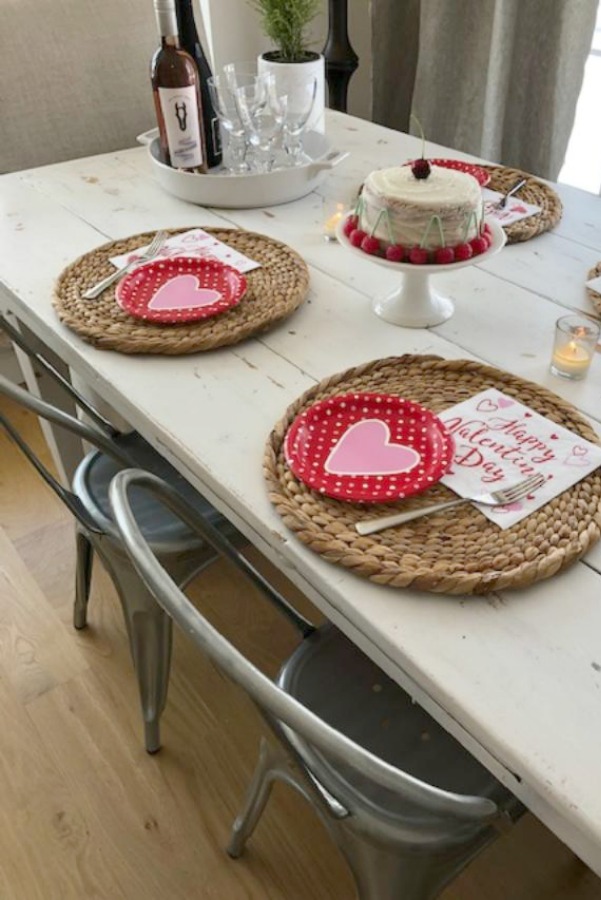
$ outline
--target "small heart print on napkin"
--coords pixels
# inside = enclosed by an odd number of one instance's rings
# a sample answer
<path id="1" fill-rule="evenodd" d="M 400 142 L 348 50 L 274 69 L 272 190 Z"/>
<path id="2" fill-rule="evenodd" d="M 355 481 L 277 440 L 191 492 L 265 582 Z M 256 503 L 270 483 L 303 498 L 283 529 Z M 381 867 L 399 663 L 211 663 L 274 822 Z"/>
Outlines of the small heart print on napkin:
<path id="1" fill-rule="evenodd" d="M 512 503 L 501 506 L 495 508 L 496 514 L 504 514 L 521 511 L 523 508 L 522 501 L 516 501 Z"/>
<path id="2" fill-rule="evenodd" d="M 494 412 L 500 409 L 504 409 L 514 405 L 515 401 L 500 395 L 493 400 L 489 398 L 482 399 L 476 408 L 478 412 Z"/>
<path id="3" fill-rule="evenodd" d="M 572 448 L 571 453 L 564 459 L 564 464 L 569 465 L 585 467 L 590 464 L 590 457 L 587 447 L 577 445 Z"/>

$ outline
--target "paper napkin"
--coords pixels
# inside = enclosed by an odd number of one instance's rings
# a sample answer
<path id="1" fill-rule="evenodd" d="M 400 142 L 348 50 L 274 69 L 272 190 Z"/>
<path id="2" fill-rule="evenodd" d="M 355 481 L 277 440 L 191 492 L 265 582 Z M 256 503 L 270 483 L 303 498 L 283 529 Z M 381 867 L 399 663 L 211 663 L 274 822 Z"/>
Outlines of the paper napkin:
<path id="1" fill-rule="evenodd" d="M 601 463 L 601 447 L 556 424 L 496 389 L 489 389 L 439 414 L 455 442 L 454 459 L 450 470 L 441 481 L 463 498 L 511 486 L 529 476 L 540 473 L 546 476 L 546 483 L 525 500 L 502 507 L 478 506 L 484 514 L 503 529 L 511 527 L 596 469 Z"/>
<path id="2" fill-rule="evenodd" d="M 596 277 L 586 282 L 586 287 L 596 292 L 601 293 L 601 275 Z"/>
<path id="3" fill-rule="evenodd" d="M 259 263 L 245 256 L 226 244 L 218 240 L 200 228 L 173 236 L 166 241 L 162 249 L 156 258 L 165 257 L 184 256 L 197 257 L 215 260 L 231 266 L 239 271 L 244 273 L 260 267 Z M 136 259 L 147 247 L 139 247 L 134 252 L 110 258 L 111 263 L 119 268 Z"/>
<path id="4" fill-rule="evenodd" d="M 505 194 L 487 188 L 483 188 L 482 193 L 485 209 L 485 214 L 494 219 L 502 225 L 506 226 L 541 212 L 541 207 L 531 204 L 526 203 L 515 196 L 510 198 L 504 208 L 498 209 L 494 209 L 494 204 L 501 200 Z"/>

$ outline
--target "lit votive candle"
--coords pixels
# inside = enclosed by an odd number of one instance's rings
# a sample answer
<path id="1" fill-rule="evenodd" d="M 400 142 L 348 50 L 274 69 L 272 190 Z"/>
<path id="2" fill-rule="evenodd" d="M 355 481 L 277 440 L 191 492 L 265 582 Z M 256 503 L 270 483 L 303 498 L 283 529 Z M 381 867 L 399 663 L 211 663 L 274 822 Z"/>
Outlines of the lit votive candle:
<path id="1" fill-rule="evenodd" d="M 344 203 L 324 199 L 324 213 L 325 219 L 323 225 L 323 236 L 326 241 L 336 241 L 336 230 L 339 223 L 345 215 L 346 208 Z"/>
<path id="2" fill-rule="evenodd" d="M 599 325 L 592 320 L 579 316 L 566 316 L 559 319 L 556 324 L 554 349 L 551 364 L 551 372 L 557 376 L 573 380 L 581 380 L 586 376 L 594 354 L 600 331 Z"/>

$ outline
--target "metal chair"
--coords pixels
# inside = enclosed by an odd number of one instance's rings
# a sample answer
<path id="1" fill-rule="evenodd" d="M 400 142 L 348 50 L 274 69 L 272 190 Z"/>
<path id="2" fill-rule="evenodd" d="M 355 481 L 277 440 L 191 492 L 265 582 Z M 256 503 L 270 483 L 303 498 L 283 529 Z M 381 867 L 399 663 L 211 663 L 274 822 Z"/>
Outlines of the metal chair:
<path id="1" fill-rule="evenodd" d="M 71 491 L 59 483 L 25 442 L 16 429 L 4 416 L 0 416 L 0 423 L 50 486 L 74 515 L 76 522 L 76 563 L 74 625 L 79 630 L 86 626 L 93 557 L 97 553 L 111 577 L 120 598 L 138 683 L 144 724 L 144 738 L 147 751 L 154 754 L 160 747 L 160 717 L 166 702 L 170 667 L 172 636 L 171 620 L 156 603 L 130 562 L 112 519 L 108 498 L 108 489 L 112 478 L 120 469 L 134 465 L 158 474 L 184 496 L 201 518 L 205 518 L 237 547 L 249 543 L 238 531 L 136 432 L 120 433 L 40 354 L 33 350 L 20 333 L 1 318 L 0 325 L 15 343 L 64 390 L 90 420 L 85 422 L 38 398 L 0 376 L 0 392 L 34 413 L 88 441 L 98 449 L 86 455 L 76 468 Z M 148 492 L 138 491 L 132 500 L 146 540 L 178 584 L 185 584 L 216 558 L 214 551 Z"/>
<path id="2" fill-rule="evenodd" d="M 160 605 L 214 663 L 245 690 L 260 708 L 275 740 L 262 740 L 259 763 L 242 813 L 235 822 L 228 852 L 238 858 L 265 808 L 273 782 L 279 778 L 294 788 L 314 807 L 351 868 L 361 900 L 423 900 L 434 897 L 481 850 L 495 838 L 501 821 L 509 822 L 524 810 L 516 799 L 382 671 L 332 625 L 316 628 L 301 617 L 295 622 L 288 609 L 284 610 L 304 639 L 283 666 L 276 684 L 259 671 L 195 609 L 154 555 L 139 526 L 130 498 L 141 486 L 153 492 L 215 551 L 231 560 L 277 605 L 280 599 L 261 575 L 168 485 L 150 474 L 132 470 L 119 473 L 111 484 L 109 495 L 116 523 L 132 562 Z"/>

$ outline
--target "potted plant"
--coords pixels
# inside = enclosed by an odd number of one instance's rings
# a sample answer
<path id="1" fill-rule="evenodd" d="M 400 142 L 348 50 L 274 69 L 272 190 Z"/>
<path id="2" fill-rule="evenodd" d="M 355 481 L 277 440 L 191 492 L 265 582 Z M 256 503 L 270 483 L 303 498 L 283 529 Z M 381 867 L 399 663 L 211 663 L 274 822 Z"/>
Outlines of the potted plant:
<path id="1" fill-rule="evenodd" d="M 309 26 L 321 8 L 321 0 L 248 0 L 260 15 L 263 29 L 276 48 L 260 55 L 258 63 L 259 72 L 273 71 L 280 82 L 293 90 L 294 86 L 313 76 L 317 79 L 317 91 L 314 110 L 309 123 L 309 128 L 324 133 L 325 129 L 324 109 L 325 105 L 325 67 L 323 55 L 311 50 L 307 32 Z"/>

